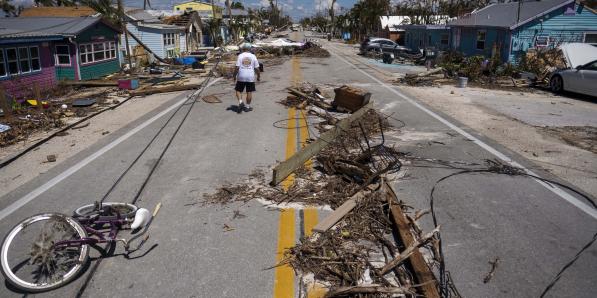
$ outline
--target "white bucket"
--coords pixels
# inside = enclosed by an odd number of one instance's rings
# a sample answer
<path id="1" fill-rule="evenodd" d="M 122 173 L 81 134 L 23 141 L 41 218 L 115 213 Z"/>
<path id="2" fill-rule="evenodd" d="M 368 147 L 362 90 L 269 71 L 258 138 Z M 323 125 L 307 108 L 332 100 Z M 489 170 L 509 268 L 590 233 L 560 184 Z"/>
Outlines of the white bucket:
<path id="1" fill-rule="evenodd" d="M 459 77 L 458 80 L 458 87 L 461 88 L 465 88 L 467 87 L 468 79 L 467 77 Z"/>

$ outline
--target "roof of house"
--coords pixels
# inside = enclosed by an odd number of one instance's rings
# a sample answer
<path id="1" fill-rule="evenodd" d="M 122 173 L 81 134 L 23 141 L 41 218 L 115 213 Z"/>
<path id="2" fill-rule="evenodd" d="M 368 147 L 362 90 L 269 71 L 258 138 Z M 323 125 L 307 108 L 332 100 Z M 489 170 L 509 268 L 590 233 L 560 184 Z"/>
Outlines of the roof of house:
<path id="1" fill-rule="evenodd" d="M 87 6 L 70 6 L 68 7 L 62 6 L 58 7 L 32 7 L 26 8 L 18 15 L 21 17 L 76 17 L 93 16 L 99 14 L 95 10 Z"/>
<path id="2" fill-rule="evenodd" d="M 139 27 L 143 27 L 155 29 L 164 30 L 179 30 L 184 31 L 185 29 L 185 27 L 178 26 L 176 25 L 172 25 L 161 23 L 139 23 L 138 25 Z"/>
<path id="3" fill-rule="evenodd" d="M 151 14 L 141 8 L 128 8 L 125 12 L 126 16 L 127 16 L 133 21 L 141 21 L 147 23 L 158 23 L 162 21 L 157 17 L 152 14 Z"/>
<path id="4" fill-rule="evenodd" d="M 190 3 L 195 3 L 209 5 L 211 6 L 212 4 L 206 1 L 201 1 L 196 0 L 192 1 L 184 1 L 179 3 L 175 3 L 174 6 Z M 214 3 L 213 6 L 223 8 L 223 7 L 219 5 Z"/>
<path id="5" fill-rule="evenodd" d="M 481 9 L 473 12 L 447 24 L 453 26 L 462 26 L 475 27 L 479 26 L 486 27 L 497 27 L 513 29 L 535 19 L 552 11 L 575 2 L 575 0 L 545 0 L 541 1 L 525 1 L 521 3 L 520 12 L 520 16 L 518 16 L 519 2 L 500 3 L 492 4 Z"/>
<path id="6" fill-rule="evenodd" d="M 184 14 L 166 17 L 162 20 L 165 24 L 181 26 L 187 27 L 193 24 L 195 22 L 197 26 L 201 27 L 202 25 L 201 19 L 198 12 L 196 11 L 191 11 L 189 12 L 185 12 Z"/>
<path id="7" fill-rule="evenodd" d="M 99 22 L 106 24 L 114 30 L 118 32 L 119 30 L 113 27 L 108 23 L 104 22 L 100 17 L 19 17 L 15 18 L 0 18 L 0 39 L 17 38 L 47 37 L 51 36 L 56 37 L 74 37 L 89 27 Z"/>

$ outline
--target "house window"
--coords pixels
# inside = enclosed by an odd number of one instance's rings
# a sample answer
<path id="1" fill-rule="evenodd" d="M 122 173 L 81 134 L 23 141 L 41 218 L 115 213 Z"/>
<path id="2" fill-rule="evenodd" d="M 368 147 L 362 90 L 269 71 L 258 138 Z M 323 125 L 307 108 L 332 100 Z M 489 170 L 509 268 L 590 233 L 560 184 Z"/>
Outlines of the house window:
<path id="1" fill-rule="evenodd" d="M 587 43 L 597 44 L 597 32 L 594 32 L 590 33 L 585 33 L 584 42 Z"/>
<path id="2" fill-rule="evenodd" d="M 549 46 L 549 37 L 545 36 L 537 36 L 535 39 L 535 46 L 538 47 L 545 47 Z"/>
<path id="3" fill-rule="evenodd" d="M 93 45 L 94 57 L 94 61 L 100 61 L 106 59 L 105 54 L 104 47 L 104 43 L 94 43 Z"/>
<path id="4" fill-rule="evenodd" d="M 32 46 L 34 47 L 29 47 L 29 51 L 31 64 L 31 70 L 33 71 L 37 71 L 41 70 L 41 65 L 40 61 L 39 48 L 36 46 Z"/>
<path id="5" fill-rule="evenodd" d="M 175 45 L 175 33 L 166 33 L 164 34 L 163 35 L 163 41 L 165 46 Z"/>
<path id="6" fill-rule="evenodd" d="M 39 52 L 39 48 L 36 46 L 28 47 L 10 48 L 4 50 L 0 49 L 0 77 L 6 76 L 7 74 L 16 75 L 28 73 L 41 70 Z"/>
<path id="7" fill-rule="evenodd" d="M 104 61 L 109 60 L 116 58 L 116 46 L 114 40 L 109 42 L 99 42 L 88 44 L 81 44 L 79 47 L 79 51 L 80 59 L 82 64 L 87 64 L 91 63 Z"/>
<path id="8" fill-rule="evenodd" d="M 56 48 L 56 64 L 59 65 L 71 66 L 70 57 L 70 53 L 69 46 L 67 45 L 57 45 Z"/>
<path id="9" fill-rule="evenodd" d="M 486 35 L 486 31 L 482 30 L 478 30 L 480 31 L 477 31 L 476 48 L 478 50 L 483 50 L 485 49 Z"/>
<path id="10" fill-rule="evenodd" d="M 110 58 L 116 58 L 116 47 L 115 42 L 109 42 L 110 50 Z"/>
<path id="11" fill-rule="evenodd" d="M 0 49 L 0 77 L 2 77 L 6 76 L 6 65 L 4 59 L 4 51 Z"/>
<path id="12" fill-rule="evenodd" d="M 15 48 L 9 48 L 11 49 L 6 49 L 6 53 L 7 59 L 8 69 L 10 74 L 18 74 L 19 72 L 18 64 L 17 51 Z"/>
<path id="13" fill-rule="evenodd" d="M 31 71 L 30 62 L 29 51 L 27 47 L 19 47 L 18 50 L 19 59 L 20 71 L 22 73 L 26 73 Z"/>
<path id="14" fill-rule="evenodd" d="M 443 33 L 445 34 L 441 34 L 441 38 L 440 41 L 441 45 L 448 46 L 449 44 L 449 34 L 447 33 Z"/>

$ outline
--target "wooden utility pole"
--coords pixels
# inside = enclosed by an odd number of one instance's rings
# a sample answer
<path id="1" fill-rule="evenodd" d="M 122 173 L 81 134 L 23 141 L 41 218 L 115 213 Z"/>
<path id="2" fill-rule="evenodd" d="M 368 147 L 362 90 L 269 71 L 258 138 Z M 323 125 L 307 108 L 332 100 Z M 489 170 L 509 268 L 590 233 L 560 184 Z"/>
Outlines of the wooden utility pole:
<path id="1" fill-rule="evenodd" d="M 122 2 L 122 0 L 118 0 L 118 8 L 119 18 L 121 25 L 122 31 L 124 35 L 125 39 L 125 45 L 127 58 L 129 66 L 129 72 L 132 68 L 131 56 L 127 31 L 126 24 Z"/>

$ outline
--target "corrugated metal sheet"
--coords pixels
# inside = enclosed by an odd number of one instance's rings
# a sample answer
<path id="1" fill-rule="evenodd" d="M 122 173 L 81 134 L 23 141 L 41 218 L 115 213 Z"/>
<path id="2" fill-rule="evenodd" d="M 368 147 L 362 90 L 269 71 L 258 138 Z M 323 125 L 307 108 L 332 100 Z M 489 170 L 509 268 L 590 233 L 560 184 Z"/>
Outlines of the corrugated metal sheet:
<path id="1" fill-rule="evenodd" d="M 17 18 L 0 18 L 0 38 L 30 37 L 33 36 L 54 36 L 58 35 L 67 36 L 74 36 L 102 20 L 98 17 L 78 17 L 74 18 L 64 17 L 19 17 Z"/>

